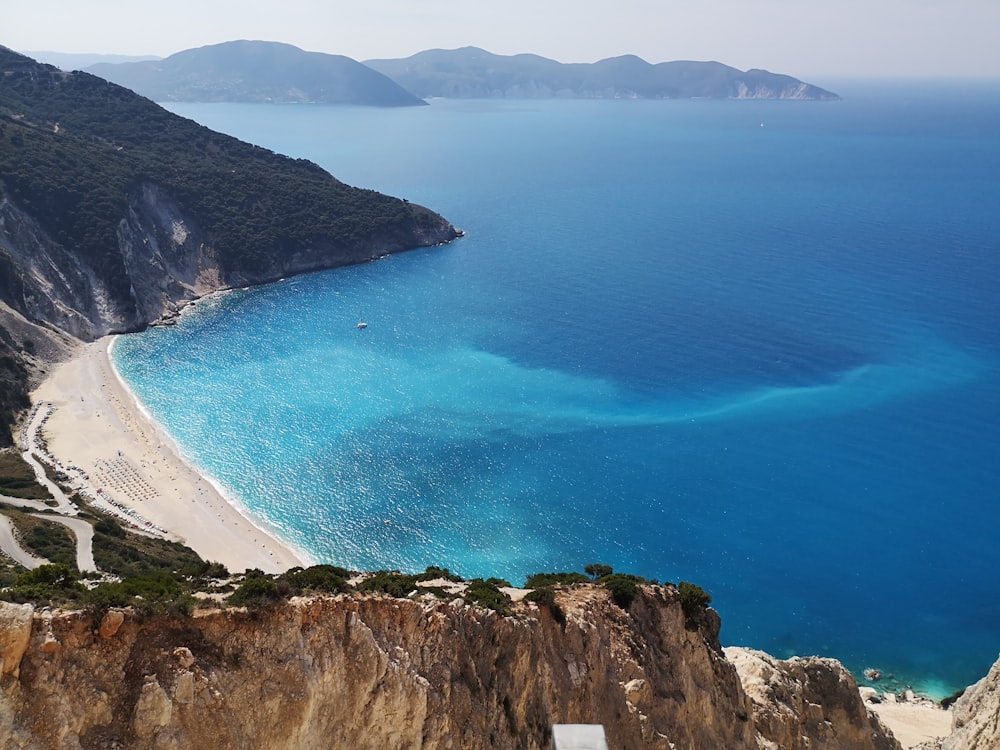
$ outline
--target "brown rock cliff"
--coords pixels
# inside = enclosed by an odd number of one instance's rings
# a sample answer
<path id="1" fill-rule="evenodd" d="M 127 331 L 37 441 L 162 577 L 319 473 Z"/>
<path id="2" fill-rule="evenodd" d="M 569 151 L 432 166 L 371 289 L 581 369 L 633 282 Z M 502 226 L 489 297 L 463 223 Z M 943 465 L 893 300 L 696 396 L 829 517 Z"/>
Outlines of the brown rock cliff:
<path id="1" fill-rule="evenodd" d="M 17 661 L 18 647 L 6 649 L 0 686 L 0 746 L 8 748 L 431 748 L 549 748 L 552 723 L 603 723 L 611 748 L 778 748 L 759 731 L 755 709 L 717 643 L 717 631 L 689 632 L 673 587 L 644 587 L 627 612 L 616 606 L 602 588 L 584 585 L 559 595 L 566 621 L 560 624 L 548 609 L 522 603 L 508 618 L 462 603 L 355 595 L 293 600 L 265 610 L 214 610 L 186 618 L 126 616 L 108 618 L 88 613 L 35 613 L 30 622 L 30 641 Z M 825 661 L 811 666 L 810 682 L 835 694 L 808 696 L 838 706 L 828 720 L 859 723 L 858 727 L 835 727 L 837 737 L 871 736 L 882 728 L 870 723 L 856 691 Z M 24 616 L 3 603 L 3 622 L 12 633 L 25 633 Z M 790 724 L 786 734 L 809 732 L 817 725 L 798 716 L 775 717 Z M 845 738 L 840 748 L 893 747 L 889 744 L 849 744 Z M 0 643 L 15 643 L 19 638 L 1 633 Z M 861 710 L 840 710 L 855 701 Z"/>

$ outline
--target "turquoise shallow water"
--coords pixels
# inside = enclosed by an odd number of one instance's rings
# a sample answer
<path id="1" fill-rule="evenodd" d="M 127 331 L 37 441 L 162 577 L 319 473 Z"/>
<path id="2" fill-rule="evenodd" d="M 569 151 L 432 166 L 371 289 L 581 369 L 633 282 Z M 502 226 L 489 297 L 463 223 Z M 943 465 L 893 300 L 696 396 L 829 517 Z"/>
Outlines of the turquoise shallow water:
<path id="1" fill-rule="evenodd" d="M 519 583 L 528 573 L 601 563 L 663 580 L 695 580 L 712 593 L 724 620 L 723 640 L 785 653 L 818 653 L 838 657 L 857 671 L 870 665 L 939 694 L 981 677 L 1000 649 L 1000 554 L 995 539 L 998 517 L 1000 363 L 1000 92 L 994 84 L 932 89 L 850 84 L 844 102 L 445 102 L 408 110 L 252 105 L 173 105 L 174 111 L 274 150 L 316 161 L 342 179 L 430 205 L 469 233 L 454 244 L 230 294 L 198 305 L 178 326 L 121 338 L 114 355 L 125 378 L 191 457 L 267 524 L 318 559 L 358 568 L 448 566 L 466 575 L 501 575 Z"/>

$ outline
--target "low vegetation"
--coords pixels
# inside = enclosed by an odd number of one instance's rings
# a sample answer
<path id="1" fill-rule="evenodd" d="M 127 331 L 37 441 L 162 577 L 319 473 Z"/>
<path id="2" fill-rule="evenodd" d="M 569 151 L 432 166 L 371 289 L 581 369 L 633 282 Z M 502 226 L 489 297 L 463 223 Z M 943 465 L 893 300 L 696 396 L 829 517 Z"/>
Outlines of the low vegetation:
<path id="1" fill-rule="evenodd" d="M 689 582 L 681 581 L 678 586 L 678 590 L 687 628 L 691 630 L 697 630 L 702 623 L 704 614 L 713 598 L 699 586 Z"/>
<path id="2" fill-rule="evenodd" d="M 547 604 L 554 601 L 553 587 L 583 583 L 596 582 L 610 591 L 614 602 L 623 609 L 628 610 L 637 593 L 639 584 L 648 583 L 657 583 L 635 575 L 614 573 L 612 566 L 593 562 L 585 567 L 586 575 L 577 572 L 537 573 L 528 577 L 525 587 L 537 591 L 543 592 L 530 600 Z"/>
<path id="3" fill-rule="evenodd" d="M 194 551 L 182 544 L 158 538 L 127 532 L 114 520 L 104 517 L 95 521 L 93 546 L 95 562 L 100 570 L 123 579 L 146 577 L 165 573 L 180 579 L 198 581 L 229 576 L 227 570 L 219 564 L 206 562 Z"/>
<path id="4" fill-rule="evenodd" d="M 76 571 L 76 537 L 67 527 L 54 521 L 48 521 L 36 515 L 6 507 L 3 512 L 10 518 L 18 535 L 21 546 L 34 555 L 54 563 L 64 565 Z"/>
<path id="5" fill-rule="evenodd" d="M 332 594 L 343 593 L 353 588 L 347 581 L 351 576 L 351 572 L 341 567 L 325 564 L 321 564 L 307 568 L 294 568 L 281 575 L 280 579 L 288 583 L 291 591 L 294 595 L 301 595 L 311 593 L 319 593 Z"/>
<path id="6" fill-rule="evenodd" d="M 493 610 L 502 615 L 510 615 L 512 600 L 507 594 L 501 591 L 495 579 L 485 580 L 478 578 L 470 581 L 463 594 L 463 599 L 468 603 Z"/>
<path id="7" fill-rule="evenodd" d="M 601 578 L 599 582 L 610 591 L 614 602 L 623 609 L 628 610 L 636 596 L 639 584 L 647 582 L 642 578 L 634 575 L 610 573 Z"/>
<path id="8" fill-rule="evenodd" d="M 415 580 L 419 582 L 424 582 L 442 579 L 451 582 L 461 582 L 464 580 L 460 575 L 454 574 L 447 568 L 441 568 L 437 566 L 428 566 L 424 572 L 415 576 Z"/>
<path id="9" fill-rule="evenodd" d="M 254 607 L 265 606 L 295 596 L 310 594 L 336 594 L 354 590 L 348 581 L 352 573 L 344 568 L 322 564 L 307 568 L 295 567 L 284 573 L 276 576 L 268 575 L 258 569 L 252 569 L 245 572 L 240 583 L 226 601 L 233 606 Z"/>
<path id="10" fill-rule="evenodd" d="M 0 556 L 0 592 L 13 584 L 17 577 L 25 569 L 12 560 L 4 556 Z"/>
<path id="11" fill-rule="evenodd" d="M 370 574 L 358 587 L 359 591 L 380 592 L 398 598 L 406 597 L 416 590 L 417 579 L 415 575 L 408 575 L 393 571 L 380 570 Z"/>
<path id="12" fill-rule="evenodd" d="M 52 499 L 50 493 L 41 485 L 37 482 L 34 472 L 31 467 L 18 452 L 12 450 L 0 451 L 0 494 L 18 498 L 44 500 Z M 0 369 L 4 360 L 0 356 Z"/>
<path id="13" fill-rule="evenodd" d="M 79 577 L 69 566 L 61 564 L 47 564 L 20 574 L 3 593 L 5 599 L 20 603 L 30 603 L 40 606 L 55 604 L 83 606 L 87 590 L 80 581 Z"/>
<path id="14" fill-rule="evenodd" d="M 382 569 L 365 575 L 354 585 L 351 581 L 360 574 L 328 564 L 294 568 L 275 576 L 254 568 L 233 579 L 221 564 L 206 562 L 184 545 L 125 531 L 115 520 L 81 515 L 94 523 L 94 556 L 100 569 L 118 578 L 89 584 L 75 568 L 75 545 L 70 534 L 54 523 L 15 511 L 11 512 L 23 537 L 31 540 L 31 550 L 53 562 L 31 571 L 17 573 L 16 566 L 0 567 L 0 598 L 39 605 L 102 608 L 132 606 L 143 612 L 168 611 L 177 614 L 188 612 L 199 602 L 195 595 L 213 594 L 212 603 L 256 609 L 266 608 L 294 596 L 359 592 L 379 593 L 398 598 L 430 594 L 443 599 L 460 598 L 469 604 L 509 616 L 515 612 L 512 599 L 503 589 L 512 587 L 508 581 L 498 578 L 464 580 L 446 568 L 431 566 L 416 575 Z M 536 573 L 527 578 L 525 600 L 547 610 L 556 622 L 565 624 L 567 616 L 557 600 L 559 588 L 587 583 L 605 587 L 616 605 L 628 611 L 642 584 L 650 582 L 639 576 L 614 572 L 611 566 L 595 564 L 586 566 L 586 574 L 575 572 Z M 697 629 L 712 598 L 701 587 L 682 581 L 677 588 L 687 627 Z"/>
<path id="15" fill-rule="evenodd" d="M 58 523 L 15 510 L 5 509 L 5 513 L 11 517 L 25 548 L 51 562 L 33 570 L 16 572 L 16 568 L 10 566 L 0 571 L 0 597 L 9 601 L 33 603 L 37 606 L 90 607 L 99 608 L 133 606 L 143 612 L 156 611 L 189 612 L 195 604 L 194 593 L 211 590 L 215 579 L 230 576 L 223 565 L 204 561 L 192 550 L 180 544 L 128 532 L 112 519 L 81 514 L 80 518 L 94 523 L 94 558 L 99 568 L 115 578 L 94 583 L 99 577 L 92 573 L 82 574 L 76 569 L 76 540 L 72 532 Z"/>

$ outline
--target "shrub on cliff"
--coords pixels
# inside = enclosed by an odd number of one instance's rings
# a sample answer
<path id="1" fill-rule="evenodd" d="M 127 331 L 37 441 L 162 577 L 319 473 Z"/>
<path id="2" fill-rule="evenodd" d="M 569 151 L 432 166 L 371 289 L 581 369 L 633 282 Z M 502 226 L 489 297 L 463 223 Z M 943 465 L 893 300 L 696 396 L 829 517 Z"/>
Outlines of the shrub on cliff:
<path id="1" fill-rule="evenodd" d="M 168 611 L 178 613 L 190 611 L 193 606 L 193 601 L 185 585 L 168 573 L 160 572 L 152 574 L 128 578 L 121 581 L 101 583 L 83 596 L 83 602 L 97 609 L 131 606 L 146 614 Z"/>
<path id="2" fill-rule="evenodd" d="M 612 574 L 602 577 L 600 581 L 602 586 L 610 591 L 614 602 L 623 609 L 628 610 L 637 593 L 639 583 L 645 582 L 645 579 L 631 574 Z"/>
<path id="3" fill-rule="evenodd" d="M 697 630 L 702 621 L 702 616 L 705 610 L 712 601 L 712 597 L 699 586 L 682 580 L 678 586 L 678 590 L 681 604 L 685 617 L 685 626 L 691 630 Z"/>
<path id="4" fill-rule="evenodd" d="M 416 576 L 403 574 L 398 572 L 381 570 L 374 572 L 357 587 L 362 591 L 379 592 L 388 594 L 393 597 L 402 598 L 406 597 L 416 589 Z"/>
<path id="5" fill-rule="evenodd" d="M 607 565 L 596 563 L 587 565 L 584 569 L 585 572 L 595 580 L 597 580 L 613 574 L 613 568 Z"/>
<path id="6" fill-rule="evenodd" d="M 15 580 L 12 586 L 3 593 L 3 598 L 20 603 L 32 603 L 39 606 L 63 603 L 69 601 L 79 601 L 87 591 L 69 566 L 61 564 L 47 564 L 21 574 Z"/>
<path id="7" fill-rule="evenodd" d="M 416 582 L 422 582 L 443 579 L 452 582 L 463 582 L 464 579 L 460 576 L 451 572 L 448 568 L 443 568 L 436 566 L 428 566 L 424 572 L 415 576 Z"/>
<path id="8" fill-rule="evenodd" d="M 343 593 L 353 588 L 346 580 L 351 576 L 350 571 L 340 567 L 324 564 L 304 568 L 293 568 L 280 576 L 279 581 L 285 581 L 296 595 L 311 591 L 326 593 Z"/>
<path id="9" fill-rule="evenodd" d="M 272 576 L 268 575 L 257 569 L 246 570 L 244 579 L 233 593 L 228 597 L 227 602 L 235 606 L 256 607 L 265 606 L 281 600 L 289 593 L 290 588 L 286 582 L 282 587 Z"/>
<path id="10" fill-rule="evenodd" d="M 180 580 L 218 574 L 227 575 L 225 569 L 217 563 L 208 563 L 190 548 L 176 542 L 125 532 L 116 521 L 108 517 L 104 517 L 95 524 L 93 549 L 96 565 L 101 570 L 125 578 L 148 576 L 163 572 L 169 573 Z"/>
<path id="11" fill-rule="evenodd" d="M 488 581 L 478 578 L 470 581 L 463 595 L 464 600 L 468 603 L 494 610 L 502 615 L 510 615 L 511 598 L 499 589 L 492 579 Z"/>

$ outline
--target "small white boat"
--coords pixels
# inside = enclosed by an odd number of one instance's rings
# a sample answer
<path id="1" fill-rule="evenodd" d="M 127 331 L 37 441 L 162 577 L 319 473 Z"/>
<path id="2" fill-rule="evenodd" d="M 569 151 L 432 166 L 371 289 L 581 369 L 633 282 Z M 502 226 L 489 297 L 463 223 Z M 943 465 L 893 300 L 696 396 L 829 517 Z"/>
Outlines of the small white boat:
<path id="1" fill-rule="evenodd" d="M 358 329 L 362 329 L 367 328 L 368 324 L 363 321 L 361 321 L 357 323 L 356 328 Z"/>

